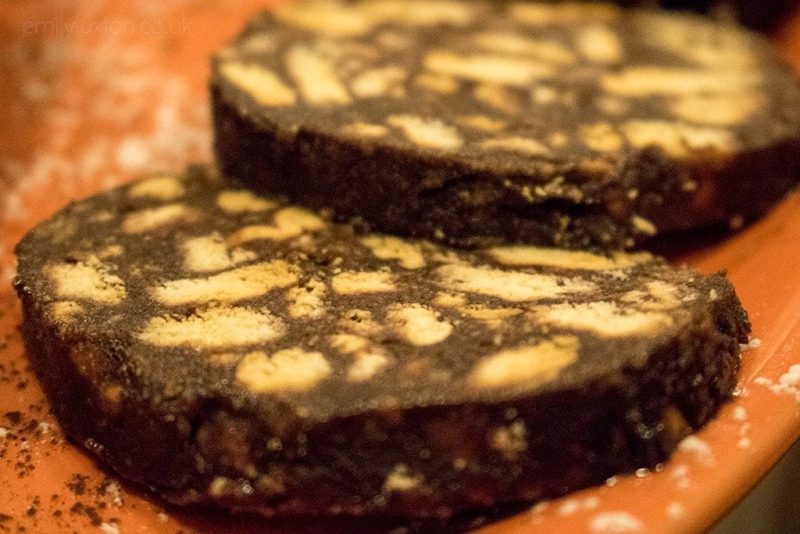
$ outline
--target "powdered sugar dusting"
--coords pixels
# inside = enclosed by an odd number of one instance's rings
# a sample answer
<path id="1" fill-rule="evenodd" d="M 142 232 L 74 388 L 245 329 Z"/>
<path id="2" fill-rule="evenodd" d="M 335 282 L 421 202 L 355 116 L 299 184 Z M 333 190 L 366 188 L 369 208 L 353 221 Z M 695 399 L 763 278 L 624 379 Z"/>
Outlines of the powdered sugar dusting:
<path id="1" fill-rule="evenodd" d="M 638 532 L 643 529 L 643 524 L 638 518 L 627 512 L 615 511 L 595 515 L 591 520 L 590 524 L 590 528 L 592 532 L 600 534 L 623 534 L 627 533 Z"/>
<path id="2" fill-rule="evenodd" d="M 562 516 L 569 516 L 581 511 L 586 511 L 594 509 L 598 507 L 600 503 L 599 497 L 594 496 L 590 496 L 582 499 L 572 498 L 564 500 L 559 506 L 557 510 L 558 514 Z"/>
<path id="3" fill-rule="evenodd" d="M 765 386 L 772 392 L 776 394 L 785 394 L 794 397 L 795 401 L 800 403 L 800 364 L 796 364 L 791 366 L 787 372 L 780 376 L 776 383 L 764 377 L 757 377 L 754 381 L 754 383 Z"/>
<path id="4" fill-rule="evenodd" d="M 109 481 L 105 489 L 105 494 L 110 497 L 112 502 L 114 506 L 119 507 L 123 506 L 123 502 L 121 490 L 119 483 L 115 481 Z"/>
<path id="5" fill-rule="evenodd" d="M 145 169 L 150 158 L 150 148 L 146 140 L 137 136 L 129 136 L 121 142 L 117 150 L 116 159 L 120 167 L 125 170 L 140 171 Z"/>
<path id="6" fill-rule="evenodd" d="M 537 515 L 542 513 L 550 507 L 550 501 L 540 501 L 531 507 L 530 511 L 532 515 Z"/>
<path id="7" fill-rule="evenodd" d="M 578 500 L 574 499 L 566 499 L 558 508 L 558 514 L 562 516 L 568 516 L 573 514 L 580 509 L 580 504 Z"/>
<path id="8" fill-rule="evenodd" d="M 667 505 L 666 509 L 666 513 L 667 517 L 673 520 L 677 520 L 681 518 L 685 515 L 685 508 L 681 503 L 677 502 L 672 502 Z"/>
<path id="9" fill-rule="evenodd" d="M 751 349 L 755 349 L 761 346 L 761 339 L 757 338 L 750 338 L 747 344 L 740 344 L 740 350 L 743 352 L 747 351 Z"/>
<path id="10" fill-rule="evenodd" d="M 749 449 L 752 444 L 752 442 L 748 435 L 753 425 L 748 420 L 747 410 L 742 406 L 736 406 L 733 411 L 733 419 L 738 422 L 741 423 L 739 429 L 739 439 L 737 442 L 737 447 L 741 450 Z"/>
<path id="11" fill-rule="evenodd" d="M 691 484 L 689 477 L 689 467 L 685 464 L 678 464 L 673 467 L 671 473 L 671 477 L 675 482 L 676 487 L 679 489 L 687 489 Z"/>
<path id="12" fill-rule="evenodd" d="M 707 465 L 713 465 L 715 461 L 712 449 L 706 442 L 694 435 L 690 435 L 682 440 L 678 445 L 678 449 L 681 451 L 691 453 L 701 462 Z"/>
<path id="13" fill-rule="evenodd" d="M 589 510 L 597 508 L 600 504 L 600 500 L 597 496 L 593 496 L 583 499 L 582 505 L 584 509 Z"/>

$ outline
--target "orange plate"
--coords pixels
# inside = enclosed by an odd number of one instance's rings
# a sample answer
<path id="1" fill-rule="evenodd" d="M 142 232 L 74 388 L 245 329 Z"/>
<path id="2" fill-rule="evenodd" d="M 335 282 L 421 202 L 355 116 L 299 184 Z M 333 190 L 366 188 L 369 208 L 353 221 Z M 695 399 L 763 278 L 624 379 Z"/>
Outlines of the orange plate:
<path id="1" fill-rule="evenodd" d="M 140 491 L 120 484 L 75 446 L 66 442 L 44 401 L 39 385 L 29 372 L 17 328 L 21 312 L 9 284 L 14 271 L 13 246 L 26 231 L 70 200 L 83 197 L 149 170 L 178 170 L 188 161 L 210 161 L 207 91 L 208 55 L 233 35 L 248 17 L 263 6 L 249 0 L 160 2 L 135 2 L 47 3 L 39 2 L 4 4 L 0 17 L 0 101 L 4 107 L 0 116 L 0 375 L 0 495 L 0 531 L 57 532 L 250 532 L 354 531 L 356 526 L 341 522 L 298 521 L 297 525 L 198 509 L 175 510 Z M 726 268 L 750 314 L 760 346 L 745 352 L 739 395 L 713 422 L 679 450 L 660 472 L 620 477 L 606 485 L 578 492 L 483 528 L 485 533 L 562 532 L 682 532 L 703 530 L 719 518 L 758 481 L 800 435 L 800 257 L 800 194 L 794 193 L 768 217 L 728 240 L 668 254 L 707 272 Z M 791 60 L 800 65 L 800 19 L 776 39 Z"/>

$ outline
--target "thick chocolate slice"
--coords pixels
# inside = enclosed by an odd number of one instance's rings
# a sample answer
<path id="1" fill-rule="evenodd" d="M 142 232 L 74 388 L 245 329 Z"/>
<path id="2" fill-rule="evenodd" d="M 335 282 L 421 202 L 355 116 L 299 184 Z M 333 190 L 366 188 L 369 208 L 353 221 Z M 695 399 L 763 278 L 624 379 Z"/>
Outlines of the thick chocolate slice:
<path id="1" fill-rule="evenodd" d="M 301 208 L 251 193 L 198 167 L 182 177 L 158 176 L 76 203 L 32 231 L 18 246 L 19 268 L 15 284 L 25 309 L 23 329 L 31 360 L 67 433 L 126 477 L 145 484 L 175 503 L 212 502 L 231 508 L 283 514 L 391 514 L 407 517 L 445 517 L 466 508 L 550 497 L 599 482 L 616 473 L 661 463 L 684 435 L 705 423 L 732 392 L 739 363 L 739 343 L 746 341 L 749 324 L 731 285 L 724 278 L 673 267 L 645 253 L 605 255 L 521 246 L 458 251 L 384 235 L 356 233 Z"/>
<path id="2" fill-rule="evenodd" d="M 611 5 L 386 0 L 350 3 L 292 3 L 257 17 L 238 39 L 215 58 L 212 84 L 217 156 L 224 171 L 263 191 L 282 194 L 312 209 L 330 208 L 338 220 L 351 220 L 388 233 L 429 238 L 460 245 L 520 242 L 575 248 L 630 248 L 657 234 L 715 224 L 739 227 L 771 207 L 800 176 L 800 84 L 764 39 L 741 29 L 695 16 L 624 10 Z"/>

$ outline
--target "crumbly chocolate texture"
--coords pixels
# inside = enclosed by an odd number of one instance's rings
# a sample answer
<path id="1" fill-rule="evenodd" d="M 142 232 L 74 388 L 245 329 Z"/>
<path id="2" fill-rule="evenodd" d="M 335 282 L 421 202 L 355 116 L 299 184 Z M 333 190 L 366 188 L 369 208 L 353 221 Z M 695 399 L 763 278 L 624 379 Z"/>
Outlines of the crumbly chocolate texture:
<path id="1" fill-rule="evenodd" d="M 738 28 L 694 16 L 622 9 L 609 5 L 384 0 L 359 3 L 291 3 L 257 17 L 235 42 L 221 51 L 214 60 L 212 87 L 217 156 L 223 171 L 264 192 L 282 194 L 312 209 L 331 209 L 336 220 L 357 222 L 374 230 L 468 246 L 515 242 L 564 247 L 631 248 L 658 234 L 717 224 L 739 227 L 770 208 L 800 176 L 800 87 L 796 78 L 763 38 Z"/>
<path id="2" fill-rule="evenodd" d="M 746 340 L 750 326 L 731 285 L 723 277 L 670 266 L 646 253 L 606 255 L 522 246 L 507 246 L 468 251 L 384 235 L 358 233 L 298 207 L 256 195 L 204 168 L 193 168 L 184 176 L 155 176 L 72 205 L 32 231 L 18 246 L 19 267 L 15 285 L 24 306 L 23 330 L 31 360 L 67 433 L 126 477 L 145 484 L 175 503 L 212 502 L 228 508 L 275 514 L 390 514 L 402 517 L 446 517 L 468 508 L 546 498 L 603 481 L 613 474 L 661 463 L 684 435 L 704 424 L 733 391 L 739 361 L 739 343 Z"/>

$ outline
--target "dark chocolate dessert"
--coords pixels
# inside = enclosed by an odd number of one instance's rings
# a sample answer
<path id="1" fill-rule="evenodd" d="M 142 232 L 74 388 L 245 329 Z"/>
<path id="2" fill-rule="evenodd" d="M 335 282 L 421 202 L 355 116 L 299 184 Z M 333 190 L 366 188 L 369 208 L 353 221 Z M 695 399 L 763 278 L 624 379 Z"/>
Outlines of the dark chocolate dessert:
<path id="1" fill-rule="evenodd" d="M 123 476 L 144 484 L 174 503 L 206 503 L 269 514 L 384 514 L 407 518 L 446 517 L 468 508 L 553 497 L 665 459 L 683 437 L 709 420 L 734 389 L 741 342 L 745 342 L 750 325 L 731 285 L 723 277 L 672 266 L 646 253 L 594 253 L 521 246 L 500 246 L 467 251 L 379 234 L 361 234 L 304 209 L 253 193 L 205 168 L 192 168 L 183 176 L 155 176 L 73 204 L 33 230 L 18 246 L 19 267 L 15 285 L 24 306 L 23 330 L 30 358 L 64 430 Z"/>
<path id="2" fill-rule="evenodd" d="M 735 26 L 692 15 L 625 9 L 609 4 L 543 4 L 531 2 L 388 0 L 345 3 L 326 0 L 285 4 L 256 18 L 236 41 L 214 58 L 212 86 L 217 158 L 223 171 L 266 193 L 287 195 L 292 201 L 315 210 L 329 209 L 336 220 L 356 223 L 371 230 L 473 246 L 502 243 L 522 243 L 573 248 L 616 249 L 634 247 L 655 235 L 713 225 L 739 228 L 774 205 L 800 176 L 800 86 L 795 76 L 763 37 Z"/>

